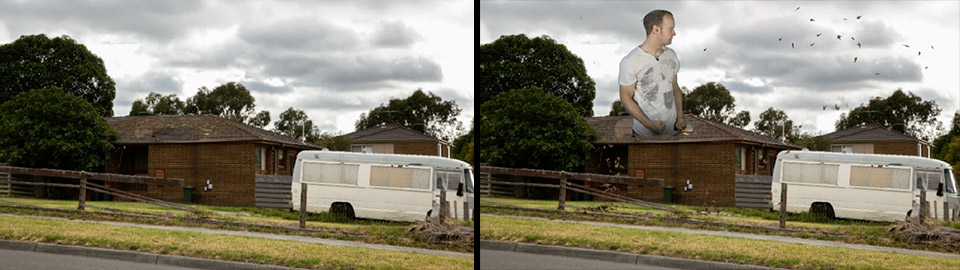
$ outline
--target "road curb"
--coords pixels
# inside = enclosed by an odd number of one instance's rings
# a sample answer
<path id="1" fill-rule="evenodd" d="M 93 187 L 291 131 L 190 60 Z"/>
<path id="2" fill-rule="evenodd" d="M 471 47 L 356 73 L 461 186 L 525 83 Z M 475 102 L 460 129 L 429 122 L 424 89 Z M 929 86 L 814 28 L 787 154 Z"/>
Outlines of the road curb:
<path id="1" fill-rule="evenodd" d="M 244 270 L 287 269 L 292 269 L 287 267 L 240 262 L 206 259 L 181 256 L 154 254 L 150 253 L 92 247 L 74 246 L 27 242 L 7 240 L 0 240 L 0 249 L 11 250 L 29 251 L 73 256 L 90 257 L 105 259 L 150 264 L 165 265 L 206 269 L 240 269 Z"/>
<path id="2" fill-rule="evenodd" d="M 740 270 L 747 270 L 774 269 L 772 268 L 759 266 L 687 259 L 652 255 L 636 254 L 621 252 L 588 249 L 582 248 L 542 245 L 485 240 L 480 240 L 480 249 L 520 252 L 543 255 L 559 256 L 564 257 L 572 257 L 621 263 L 652 265 L 672 268 L 697 269 Z"/>

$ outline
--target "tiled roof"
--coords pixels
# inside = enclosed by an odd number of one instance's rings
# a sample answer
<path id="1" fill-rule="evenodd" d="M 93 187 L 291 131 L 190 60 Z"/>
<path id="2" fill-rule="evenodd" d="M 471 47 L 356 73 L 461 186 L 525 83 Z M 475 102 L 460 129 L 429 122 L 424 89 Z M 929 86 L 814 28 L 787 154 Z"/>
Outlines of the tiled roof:
<path id="1" fill-rule="evenodd" d="M 165 144 L 188 143 L 204 143 L 254 141 L 263 141 L 283 144 L 306 149 L 322 149 L 318 145 L 302 142 L 290 137 L 240 123 L 214 115 L 204 114 L 206 115 L 177 115 L 141 116 L 109 117 L 105 118 L 107 122 L 121 137 L 113 143 L 122 144 Z"/>
<path id="2" fill-rule="evenodd" d="M 602 144 L 634 144 L 657 143 L 688 143 L 711 142 L 743 141 L 782 147 L 786 149 L 802 149 L 802 147 L 788 142 L 782 142 L 770 137 L 724 124 L 714 122 L 694 115 L 686 114 L 684 119 L 688 125 L 692 125 L 694 131 L 689 135 L 661 136 L 653 137 L 634 135 L 632 131 L 632 116 L 618 116 L 590 117 L 586 118 L 587 123 L 596 130 L 600 138 L 593 143 Z"/>
<path id="3" fill-rule="evenodd" d="M 381 125 L 347 134 L 353 143 L 391 142 L 406 141 L 428 141 L 435 142 L 440 140 L 431 136 L 412 129 L 400 126 L 387 124 L 389 125 Z"/>
<path id="4" fill-rule="evenodd" d="M 867 125 L 865 126 L 857 126 L 827 134 L 831 141 L 835 143 L 858 142 L 894 141 L 903 141 L 916 142 L 920 140 L 909 135 L 878 126 L 874 125 Z"/>

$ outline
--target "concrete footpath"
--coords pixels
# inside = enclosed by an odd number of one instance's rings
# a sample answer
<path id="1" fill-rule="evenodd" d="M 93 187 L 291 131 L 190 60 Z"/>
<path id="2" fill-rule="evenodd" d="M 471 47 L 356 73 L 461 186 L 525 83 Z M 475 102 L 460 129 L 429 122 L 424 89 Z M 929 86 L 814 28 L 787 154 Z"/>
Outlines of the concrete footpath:
<path id="1" fill-rule="evenodd" d="M 415 248 L 408 247 L 373 244 L 358 242 L 300 236 L 284 235 L 241 231 L 221 230 L 192 227 L 163 226 L 128 223 L 101 221 L 77 220 L 53 217 L 22 216 L 20 215 L 0 214 L 2 216 L 33 218 L 52 219 L 79 222 L 93 223 L 109 225 L 145 228 L 150 229 L 190 232 L 199 233 L 238 236 L 253 237 L 278 240 L 291 241 L 329 245 L 362 248 L 407 252 L 454 257 L 472 258 L 475 256 L 471 253 L 465 253 L 446 251 Z"/>
<path id="2" fill-rule="evenodd" d="M 197 258 L 169 255 L 155 254 L 140 252 L 107 249 L 99 248 L 61 245 L 15 241 L 0 240 L 0 249 L 27 251 L 95 258 L 150 264 L 174 266 L 201 269 L 235 269 L 248 270 L 291 269 L 286 267 L 248 263 Z"/>
<path id="3" fill-rule="evenodd" d="M 532 217 L 521 217 L 511 216 L 489 215 L 484 214 L 483 216 L 490 216 L 542 220 L 557 222 L 575 223 L 598 226 L 615 227 L 631 229 L 691 234 L 709 235 L 714 236 L 734 237 L 750 239 L 802 244 L 807 245 L 832 247 L 874 251 L 889 252 L 903 254 L 946 258 L 955 259 L 960 259 L 960 254 L 956 254 L 927 251 L 896 248 L 889 247 L 854 244 L 821 240 L 797 238 L 780 236 L 762 235 L 722 231 L 701 230 L 671 227 L 663 227 L 643 226 L 597 222 L 560 220 Z"/>

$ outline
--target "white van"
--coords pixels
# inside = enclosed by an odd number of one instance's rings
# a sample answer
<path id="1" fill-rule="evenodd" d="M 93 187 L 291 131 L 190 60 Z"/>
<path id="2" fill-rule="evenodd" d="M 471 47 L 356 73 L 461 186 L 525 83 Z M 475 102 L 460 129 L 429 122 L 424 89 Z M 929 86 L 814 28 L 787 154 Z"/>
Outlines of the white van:
<path id="1" fill-rule="evenodd" d="M 469 212 L 475 207 L 473 190 L 474 182 L 470 164 L 458 160 L 432 156 L 360 153 L 329 151 L 302 151 L 298 155 L 295 165 L 291 190 L 292 196 L 292 209 L 300 210 L 300 197 L 301 183 L 307 183 L 307 212 L 321 212 L 330 211 L 352 217 L 404 221 L 421 221 L 430 214 L 436 215 L 433 210 L 435 205 L 439 205 L 441 190 L 446 190 L 451 218 L 462 219 L 471 213 L 464 213 L 464 202 L 470 207 Z"/>
<path id="2" fill-rule="evenodd" d="M 940 160 L 912 156 L 844 153 L 805 151 L 783 151 L 778 154 L 772 179 L 772 208 L 776 211 L 780 210 L 781 183 L 787 183 L 787 212 L 797 213 L 809 211 L 833 217 L 882 221 L 902 221 L 909 214 L 917 215 L 913 209 L 918 209 L 920 194 L 919 185 L 923 183 L 928 191 L 926 198 L 929 204 L 930 218 L 944 220 L 943 202 L 948 202 L 949 211 L 946 215 L 956 217 L 959 203 L 957 185 L 950 165 Z"/>

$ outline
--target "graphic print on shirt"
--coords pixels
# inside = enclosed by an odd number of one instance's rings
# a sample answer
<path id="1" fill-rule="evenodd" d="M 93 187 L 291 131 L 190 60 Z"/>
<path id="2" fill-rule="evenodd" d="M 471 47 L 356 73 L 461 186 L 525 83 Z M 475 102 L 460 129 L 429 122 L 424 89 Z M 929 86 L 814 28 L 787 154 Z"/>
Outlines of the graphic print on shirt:
<path id="1" fill-rule="evenodd" d="M 667 109 L 672 109 L 672 108 L 674 101 L 674 96 L 671 90 L 666 92 L 664 92 L 663 96 L 664 104 Z"/>
<path id="2" fill-rule="evenodd" d="M 658 84 L 655 83 L 654 70 L 651 66 L 644 74 L 640 81 L 641 86 L 644 93 L 644 100 L 648 102 L 653 102 L 656 97 L 656 93 L 658 89 Z"/>

